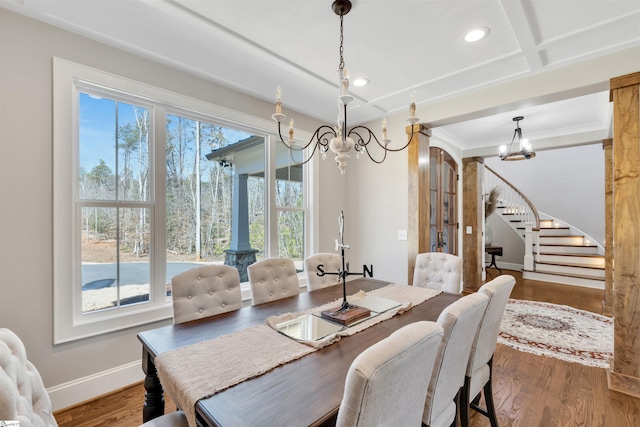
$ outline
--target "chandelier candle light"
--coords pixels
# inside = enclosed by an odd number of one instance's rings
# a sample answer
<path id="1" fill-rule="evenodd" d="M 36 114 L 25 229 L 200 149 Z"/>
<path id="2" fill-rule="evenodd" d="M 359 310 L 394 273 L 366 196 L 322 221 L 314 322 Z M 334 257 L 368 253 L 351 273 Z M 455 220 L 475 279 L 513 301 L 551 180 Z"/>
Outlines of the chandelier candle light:
<path id="1" fill-rule="evenodd" d="M 335 0 L 332 5 L 332 9 L 340 18 L 340 37 L 338 79 L 339 94 L 338 98 L 339 110 L 339 115 L 336 126 L 323 125 L 316 129 L 308 143 L 301 147 L 296 147 L 294 140 L 294 122 L 292 118 L 289 123 L 289 137 L 286 141 L 281 134 L 281 123 L 287 118 L 282 112 L 282 91 L 279 85 L 277 89 L 276 100 L 276 112 L 272 117 L 278 124 L 278 134 L 282 143 L 292 151 L 302 151 L 311 147 L 311 153 L 307 159 L 296 163 L 304 164 L 311 160 L 317 149 L 325 160 L 328 148 L 336 154 L 335 159 L 342 174 L 345 174 L 350 157 L 349 153 L 352 148 L 356 151 L 356 156 L 366 153 L 373 162 L 380 164 L 386 159 L 387 151 L 395 152 L 404 150 L 409 144 L 413 137 L 413 125 L 420 120 L 415 114 L 415 92 L 411 93 L 410 116 L 407 121 L 412 127 L 412 132 L 407 143 L 402 147 L 394 149 L 387 147 L 391 141 L 387 136 L 387 122 L 385 117 L 382 122 L 382 141 L 380 141 L 370 129 L 364 126 L 355 126 L 349 129 L 347 122 L 347 106 L 354 98 L 349 93 L 349 73 L 344 63 L 343 52 L 343 18 L 351 9 L 351 2 L 347 0 Z M 380 160 L 373 158 L 369 150 L 369 146 L 374 140 L 383 151 L 383 156 Z"/>
<path id="2" fill-rule="evenodd" d="M 509 160 L 509 161 L 530 159 L 536 156 L 536 155 L 528 138 L 522 138 L 522 131 L 518 123 L 525 118 L 522 116 L 518 116 L 511 119 L 516 122 L 516 127 L 511 143 L 508 147 L 504 144 L 499 146 L 499 157 L 503 160 Z M 520 151 L 514 152 L 510 151 L 517 136 L 518 139 Z"/>

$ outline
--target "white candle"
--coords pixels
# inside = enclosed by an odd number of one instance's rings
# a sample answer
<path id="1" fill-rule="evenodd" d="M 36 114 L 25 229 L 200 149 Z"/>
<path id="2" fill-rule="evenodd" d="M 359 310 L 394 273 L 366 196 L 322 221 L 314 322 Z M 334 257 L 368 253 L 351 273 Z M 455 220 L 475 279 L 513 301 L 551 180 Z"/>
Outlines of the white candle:
<path id="1" fill-rule="evenodd" d="M 348 76 L 349 74 L 348 69 L 344 68 L 343 73 L 343 75 L 341 81 L 341 86 L 340 95 L 343 96 L 347 95 L 348 93 L 349 81 Z"/>
<path id="2" fill-rule="evenodd" d="M 282 114 L 282 108 L 281 97 L 282 93 L 281 88 L 280 86 L 277 87 L 276 104 L 276 114 Z"/>
<path id="3" fill-rule="evenodd" d="M 294 124 L 294 120 L 292 119 L 290 120 L 289 129 L 289 140 L 292 141 L 293 139 L 294 130 L 293 128 Z"/>
<path id="4" fill-rule="evenodd" d="M 410 107 L 410 117 L 415 117 L 415 112 L 416 108 L 415 101 L 416 94 L 414 90 L 411 94 L 410 98 L 411 102 Z"/>
<path id="5" fill-rule="evenodd" d="M 387 138 L 387 121 L 385 117 L 382 122 L 382 127 L 383 139 L 386 140 Z"/>

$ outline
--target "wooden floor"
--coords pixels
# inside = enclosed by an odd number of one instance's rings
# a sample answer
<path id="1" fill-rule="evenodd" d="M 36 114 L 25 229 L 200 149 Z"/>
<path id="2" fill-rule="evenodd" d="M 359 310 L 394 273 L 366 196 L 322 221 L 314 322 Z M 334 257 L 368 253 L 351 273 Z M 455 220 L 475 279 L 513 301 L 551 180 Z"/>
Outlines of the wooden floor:
<path id="1" fill-rule="evenodd" d="M 640 399 L 607 390 L 607 369 L 596 368 L 517 351 L 499 344 L 494 359 L 494 398 L 501 427 L 515 426 L 530 427 L 582 426 L 631 427 L 640 426 Z M 140 383 L 75 407 L 56 412 L 55 417 L 61 427 L 115 426 L 124 427 L 133 427 L 141 424 L 141 412 L 144 399 L 144 388 Z M 602 291 L 571 286 L 522 279 L 520 273 L 503 270 L 503 274 L 512 274 L 518 279 L 511 298 L 551 302 L 594 312 L 601 313 Z M 478 413 L 472 413 L 471 427 L 490 427 L 489 421 Z M 496 276 L 496 270 L 488 270 L 487 281 Z M 167 401 L 166 412 L 175 410 L 175 405 Z"/>

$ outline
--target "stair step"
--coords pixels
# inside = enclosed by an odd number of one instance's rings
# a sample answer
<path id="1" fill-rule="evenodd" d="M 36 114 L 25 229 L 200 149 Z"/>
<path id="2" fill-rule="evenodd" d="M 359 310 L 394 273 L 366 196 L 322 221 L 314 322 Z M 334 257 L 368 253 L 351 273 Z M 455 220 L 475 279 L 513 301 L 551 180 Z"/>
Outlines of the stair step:
<path id="1" fill-rule="evenodd" d="M 541 245 L 552 244 L 560 244 L 580 246 L 585 246 L 585 240 L 584 236 L 576 235 L 558 235 L 548 236 L 540 235 L 539 237 Z"/>
<path id="2" fill-rule="evenodd" d="M 604 256 L 596 254 L 574 254 L 552 253 L 545 253 L 539 253 L 539 262 L 553 263 L 572 266 L 588 266 L 598 268 L 604 268 Z"/>
<path id="3" fill-rule="evenodd" d="M 553 244 L 544 243 L 540 245 L 539 249 L 541 253 L 568 254 L 593 255 L 598 255 L 598 249 L 597 245 L 579 245 Z M 534 244 L 534 253 L 537 245 Z"/>
<path id="4" fill-rule="evenodd" d="M 566 274 L 578 277 L 588 278 L 603 279 L 605 272 L 603 267 L 598 267 L 585 265 L 561 263 L 547 262 L 540 261 L 535 263 L 535 271 L 557 274 Z"/>
<path id="5" fill-rule="evenodd" d="M 600 289 L 604 289 L 604 279 L 595 279 L 591 277 L 572 274 L 537 271 L 523 270 L 523 278 L 535 280 L 579 286 Z"/>

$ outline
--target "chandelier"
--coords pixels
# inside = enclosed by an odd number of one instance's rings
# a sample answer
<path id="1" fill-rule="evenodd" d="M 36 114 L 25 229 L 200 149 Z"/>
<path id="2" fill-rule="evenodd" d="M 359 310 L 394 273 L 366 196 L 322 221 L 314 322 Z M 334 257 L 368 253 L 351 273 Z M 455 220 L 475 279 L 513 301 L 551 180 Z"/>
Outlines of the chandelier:
<path id="1" fill-rule="evenodd" d="M 338 98 L 339 114 L 336 126 L 323 125 L 316 129 L 309 141 L 303 146 L 296 146 L 294 140 L 294 122 L 292 118 L 289 123 L 288 139 L 283 138 L 281 130 L 281 123 L 287 118 L 282 112 L 282 92 L 279 85 L 277 89 L 276 104 L 276 112 L 272 117 L 277 123 L 280 141 L 292 151 L 303 151 L 311 146 L 311 153 L 307 159 L 300 162 L 296 161 L 291 157 L 297 164 L 304 164 L 311 160 L 316 151 L 320 152 L 324 160 L 328 149 L 336 155 L 335 160 L 342 174 L 346 174 L 347 162 L 350 158 L 349 152 L 353 148 L 358 159 L 361 154 L 367 154 L 372 161 L 379 164 L 386 159 L 387 152 L 395 152 L 403 150 L 408 146 L 413 137 L 413 129 L 408 141 L 403 147 L 393 149 L 388 147 L 391 140 L 387 138 L 386 117 L 382 122 L 382 140 L 378 139 L 371 129 L 364 126 L 355 126 L 349 129 L 347 122 L 347 105 L 354 99 L 349 93 L 349 77 L 348 70 L 345 66 L 343 55 L 343 18 L 350 10 L 352 6 L 350 0 L 335 0 L 332 5 L 332 9 L 340 18 L 340 35 L 338 81 L 339 93 Z M 410 116 L 406 121 L 411 125 L 418 122 L 419 118 L 415 117 L 415 91 L 411 96 L 410 109 Z M 369 144 L 374 147 L 373 140 L 382 149 L 384 154 L 380 160 L 375 158 L 371 155 Z"/>
<path id="2" fill-rule="evenodd" d="M 529 159 L 534 158 L 536 154 L 533 150 L 528 138 L 522 138 L 522 131 L 518 123 L 525 118 L 522 116 L 518 116 L 511 119 L 516 122 L 516 127 L 511 143 L 508 147 L 504 144 L 499 146 L 499 156 L 503 161 L 506 160 L 512 161 Z M 519 147 L 519 151 L 511 152 L 516 136 L 518 139 Z"/>

